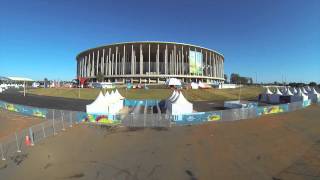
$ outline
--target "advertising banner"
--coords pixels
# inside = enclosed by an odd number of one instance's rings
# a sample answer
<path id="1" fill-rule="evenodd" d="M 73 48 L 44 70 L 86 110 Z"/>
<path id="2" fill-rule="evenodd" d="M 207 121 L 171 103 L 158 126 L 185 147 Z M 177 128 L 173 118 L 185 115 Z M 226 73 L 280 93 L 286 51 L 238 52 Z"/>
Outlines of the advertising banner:
<path id="1" fill-rule="evenodd" d="M 288 112 L 289 110 L 288 104 L 284 104 L 280 105 L 270 106 L 258 107 L 257 110 L 257 114 L 258 116 L 270 114 L 282 113 L 283 112 Z"/>
<path id="2" fill-rule="evenodd" d="M 200 112 L 188 114 L 179 115 L 173 116 L 173 120 L 175 123 L 176 124 L 180 125 L 193 124 L 197 124 L 209 121 L 217 121 L 221 120 L 222 115 L 223 114 L 219 111 L 215 112 Z"/>
<path id="3" fill-rule="evenodd" d="M 200 52 L 193 51 L 189 51 L 189 62 L 190 74 L 193 75 L 202 75 L 203 73 L 203 54 Z"/>

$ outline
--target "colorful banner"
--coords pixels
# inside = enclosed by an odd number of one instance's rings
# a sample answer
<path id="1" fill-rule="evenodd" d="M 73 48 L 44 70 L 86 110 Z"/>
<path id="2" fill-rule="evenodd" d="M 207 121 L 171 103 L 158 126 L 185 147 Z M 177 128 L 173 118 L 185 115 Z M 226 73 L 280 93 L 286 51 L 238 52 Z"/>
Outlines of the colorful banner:
<path id="1" fill-rule="evenodd" d="M 108 125 L 113 125 L 120 124 L 121 122 L 117 115 L 95 115 L 89 114 L 82 120 L 85 122 L 96 123 Z"/>
<path id="2" fill-rule="evenodd" d="M 176 124 L 182 125 L 191 124 L 197 124 L 209 121 L 217 121 L 221 120 L 222 115 L 223 114 L 219 111 L 215 112 L 200 112 L 188 114 L 180 115 L 173 116 L 173 122 Z"/>
<path id="3" fill-rule="evenodd" d="M 309 99 L 310 100 L 303 101 L 303 107 L 307 107 L 311 105 L 311 100 Z M 320 101 L 319 100 L 319 102 L 320 102 Z"/>
<path id="4" fill-rule="evenodd" d="M 193 51 L 189 51 L 189 58 L 190 74 L 193 75 L 202 75 L 203 73 L 203 54 L 200 52 Z"/>
<path id="5" fill-rule="evenodd" d="M 47 109 L 32 107 L 28 106 L 18 105 L 1 101 L 0 102 L 0 107 L 9 111 L 17 112 L 18 113 L 29 116 L 34 116 L 38 117 L 45 118 L 48 112 L 48 110 Z"/>
<path id="6" fill-rule="evenodd" d="M 257 114 L 258 116 L 270 114 L 282 113 L 283 112 L 288 112 L 289 110 L 288 104 L 283 104 L 281 105 L 269 106 L 259 107 L 255 110 L 257 110 Z"/>

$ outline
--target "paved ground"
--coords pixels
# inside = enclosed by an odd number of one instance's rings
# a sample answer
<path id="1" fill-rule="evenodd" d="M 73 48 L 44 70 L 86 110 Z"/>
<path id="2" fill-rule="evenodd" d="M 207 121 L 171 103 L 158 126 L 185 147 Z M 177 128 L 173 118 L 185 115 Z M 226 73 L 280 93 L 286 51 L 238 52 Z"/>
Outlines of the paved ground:
<path id="1" fill-rule="evenodd" d="M 20 92 L 13 90 L 9 90 L 11 91 L 7 91 L 4 93 L 0 93 L 0 100 L 17 104 L 32 106 L 39 107 L 54 109 L 61 109 L 66 110 L 81 111 L 85 112 L 86 110 L 85 108 L 87 104 L 91 104 L 92 100 L 86 100 L 74 99 L 57 97 L 43 96 L 28 94 L 27 94 L 25 98 L 22 93 L 18 93 Z"/>
<path id="2" fill-rule="evenodd" d="M 22 93 L 18 93 L 20 92 L 14 90 L 10 90 L 5 93 L 0 94 L 0 100 L 2 100 L 13 103 L 38 107 L 48 108 L 55 109 L 61 109 L 66 110 L 81 111 L 85 112 L 86 110 L 86 105 L 91 103 L 93 101 L 91 100 L 75 99 L 58 97 L 48 96 L 42 96 L 30 94 L 27 94 L 25 98 Z M 223 105 L 223 101 L 212 102 L 208 101 L 196 101 L 191 103 L 195 104 L 194 105 L 194 110 L 199 112 L 204 111 L 209 111 L 220 110 L 224 109 Z"/>
<path id="3" fill-rule="evenodd" d="M 194 126 L 175 127 L 170 129 L 128 129 L 124 128 L 114 129 L 97 128 L 81 125 L 59 134 L 36 145 L 27 152 L 23 152 L 7 161 L 0 161 L 0 179 L 124 179 L 134 180 L 141 179 L 188 179 L 192 180 L 215 179 L 260 179 L 273 180 L 320 179 L 320 106 L 312 106 L 306 109 L 284 114 L 264 116 L 259 118 L 226 123 L 213 123 Z"/>
<path id="4" fill-rule="evenodd" d="M 12 135 L 15 132 L 39 123 L 43 122 L 43 119 L 37 118 L 35 117 L 23 116 L 16 113 L 15 113 L 0 109 L 0 139 L 8 135 Z"/>

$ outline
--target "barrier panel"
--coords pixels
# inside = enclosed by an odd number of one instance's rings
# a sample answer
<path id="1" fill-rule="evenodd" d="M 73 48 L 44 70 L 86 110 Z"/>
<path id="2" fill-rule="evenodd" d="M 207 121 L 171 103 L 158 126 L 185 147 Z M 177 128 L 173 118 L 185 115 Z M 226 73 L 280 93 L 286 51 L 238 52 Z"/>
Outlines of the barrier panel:
<path id="1" fill-rule="evenodd" d="M 12 104 L 13 103 L 9 103 L 2 101 L 0 101 L 0 108 L 7 109 L 5 110 L 16 112 L 25 115 L 30 116 L 34 116 L 44 118 L 46 118 L 47 113 L 47 109 L 43 108 L 32 107 L 28 106 Z"/>
<path id="2" fill-rule="evenodd" d="M 259 107 L 233 109 L 208 112 L 201 112 L 179 115 L 173 115 L 157 113 L 155 114 L 126 114 L 104 115 L 89 115 L 83 112 L 49 109 L 39 108 L 13 104 L 2 101 L 0 101 L 0 108 L 1 108 L 27 115 L 45 118 L 48 119 L 39 124 L 30 127 L 3 138 L 0 141 L 0 157 L 4 160 L 13 156 L 20 152 L 26 151 L 27 147 L 37 144 L 46 138 L 57 135 L 56 134 L 64 131 L 78 123 L 83 122 L 106 125 L 121 125 L 129 127 L 149 127 L 153 128 L 162 127 L 170 127 L 173 125 L 190 125 L 213 121 L 218 122 L 233 121 L 258 117 L 258 116 L 285 112 L 289 112 L 304 108 L 310 105 L 312 101 L 308 100 L 303 102 L 297 102 L 285 104 Z M 156 103 L 156 101 L 144 101 L 144 103 Z"/>
<path id="3" fill-rule="evenodd" d="M 187 114 L 179 115 L 173 115 L 172 117 L 172 121 L 177 125 L 186 125 L 197 124 L 209 121 L 220 121 L 221 119 L 222 114 L 220 111 L 216 111 L 214 112 L 200 112 Z"/>

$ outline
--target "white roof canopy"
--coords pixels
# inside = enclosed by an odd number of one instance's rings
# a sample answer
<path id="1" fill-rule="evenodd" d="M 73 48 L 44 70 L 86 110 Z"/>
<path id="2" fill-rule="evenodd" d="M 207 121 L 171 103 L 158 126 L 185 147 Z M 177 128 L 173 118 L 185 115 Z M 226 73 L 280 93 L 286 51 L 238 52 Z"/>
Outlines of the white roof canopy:
<path id="1" fill-rule="evenodd" d="M 35 81 L 29 78 L 19 77 L 8 77 L 9 80 L 16 81 Z"/>

